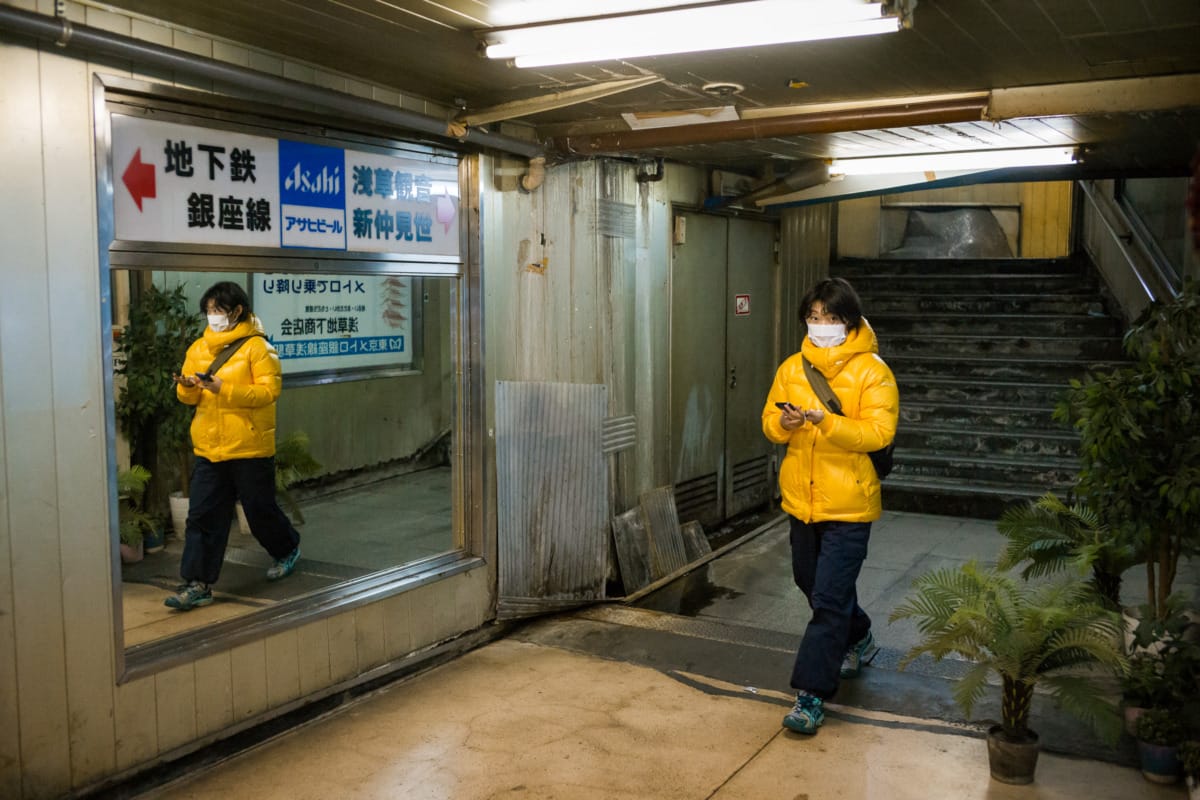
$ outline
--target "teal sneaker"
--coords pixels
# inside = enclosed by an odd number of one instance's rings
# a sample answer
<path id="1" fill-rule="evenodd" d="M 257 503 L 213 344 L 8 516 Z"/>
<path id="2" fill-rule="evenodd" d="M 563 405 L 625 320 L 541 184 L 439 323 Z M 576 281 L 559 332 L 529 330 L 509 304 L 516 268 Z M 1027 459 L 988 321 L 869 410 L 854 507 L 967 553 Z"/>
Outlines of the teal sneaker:
<path id="1" fill-rule="evenodd" d="M 872 632 L 868 631 L 866 635 L 851 647 L 844 656 L 840 671 L 840 678 L 857 678 L 861 673 L 862 666 L 871 662 L 878 653 L 879 649 L 874 640 Z"/>
<path id="2" fill-rule="evenodd" d="M 292 553 L 277 561 L 267 570 L 266 577 L 272 581 L 281 579 L 290 575 L 294 570 L 296 563 L 300 556 L 300 550 L 298 546 Z"/>
<path id="3" fill-rule="evenodd" d="M 213 602 L 211 587 L 196 581 L 193 581 L 181 587 L 177 593 L 166 598 L 164 605 L 170 608 L 182 611 L 187 611 L 199 607 L 208 605 Z"/>
<path id="4" fill-rule="evenodd" d="M 806 734 L 815 734 L 824 721 L 823 702 L 821 698 L 802 691 L 798 693 L 793 710 L 784 717 L 783 726 L 795 732 Z"/>

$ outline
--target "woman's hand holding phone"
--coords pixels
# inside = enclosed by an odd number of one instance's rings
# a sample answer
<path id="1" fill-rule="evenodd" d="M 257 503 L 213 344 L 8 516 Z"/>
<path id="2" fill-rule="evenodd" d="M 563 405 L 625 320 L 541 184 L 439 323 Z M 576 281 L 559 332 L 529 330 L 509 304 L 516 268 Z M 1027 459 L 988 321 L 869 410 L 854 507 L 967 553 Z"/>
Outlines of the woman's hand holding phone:
<path id="1" fill-rule="evenodd" d="M 781 426 L 786 430 L 790 431 L 802 426 L 805 422 L 805 412 L 795 407 L 789 402 L 776 402 L 775 404 L 781 411 Z"/>
<path id="2" fill-rule="evenodd" d="M 194 388 L 197 384 L 196 378 L 189 376 L 184 376 L 177 374 L 172 375 L 173 382 L 181 386 L 188 388 Z"/>

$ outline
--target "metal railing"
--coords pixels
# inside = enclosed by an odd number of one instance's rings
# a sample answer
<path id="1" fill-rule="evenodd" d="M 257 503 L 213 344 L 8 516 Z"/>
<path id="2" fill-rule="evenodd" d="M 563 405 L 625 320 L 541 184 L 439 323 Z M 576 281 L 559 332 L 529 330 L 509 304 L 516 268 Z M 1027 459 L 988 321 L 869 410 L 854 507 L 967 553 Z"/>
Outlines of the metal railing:
<path id="1" fill-rule="evenodd" d="M 1179 293 L 1178 279 L 1174 270 L 1145 239 L 1145 233 L 1130 220 L 1126 211 L 1117 202 L 1110 191 L 1104 191 L 1103 186 L 1112 182 L 1078 181 L 1084 197 L 1081 219 L 1081 237 L 1083 246 L 1096 266 L 1127 320 L 1134 320 L 1149 303 L 1174 297 Z"/>

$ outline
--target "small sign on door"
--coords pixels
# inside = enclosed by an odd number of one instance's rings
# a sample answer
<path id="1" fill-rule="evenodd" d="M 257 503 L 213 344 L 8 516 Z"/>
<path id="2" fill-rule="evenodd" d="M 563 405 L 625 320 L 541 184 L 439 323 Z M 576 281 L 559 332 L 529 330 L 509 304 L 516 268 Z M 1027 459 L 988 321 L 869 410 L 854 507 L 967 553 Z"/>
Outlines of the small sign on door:
<path id="1" fill-rule="evenodd" d="M 735 315 L 742 316 L 751 314 L 751 298 L 750 294 L 735 294 L 734 311 Z"/>

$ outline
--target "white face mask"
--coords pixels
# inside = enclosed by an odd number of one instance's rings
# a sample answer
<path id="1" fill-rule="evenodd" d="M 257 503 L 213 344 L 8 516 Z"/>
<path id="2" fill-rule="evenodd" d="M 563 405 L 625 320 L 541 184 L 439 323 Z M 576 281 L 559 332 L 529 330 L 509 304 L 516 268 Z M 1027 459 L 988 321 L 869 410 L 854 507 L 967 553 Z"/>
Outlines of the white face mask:
<path id="1" fill-rule="evenodd" d="M 231 326 L 228 315 L 224 314 L 207 314 L 207 321 L 210 328 L 215 332 L 219 333 L 229 330 Z"/>
<path id="2" fill-rule="evenodd" d="M 847 334 L 846 327 L 843 323 L 824 324 L 808 323 L 808 337 L 815 346 L 823 348 L 833 347 L 841 344 L 846 340 Z"/>

